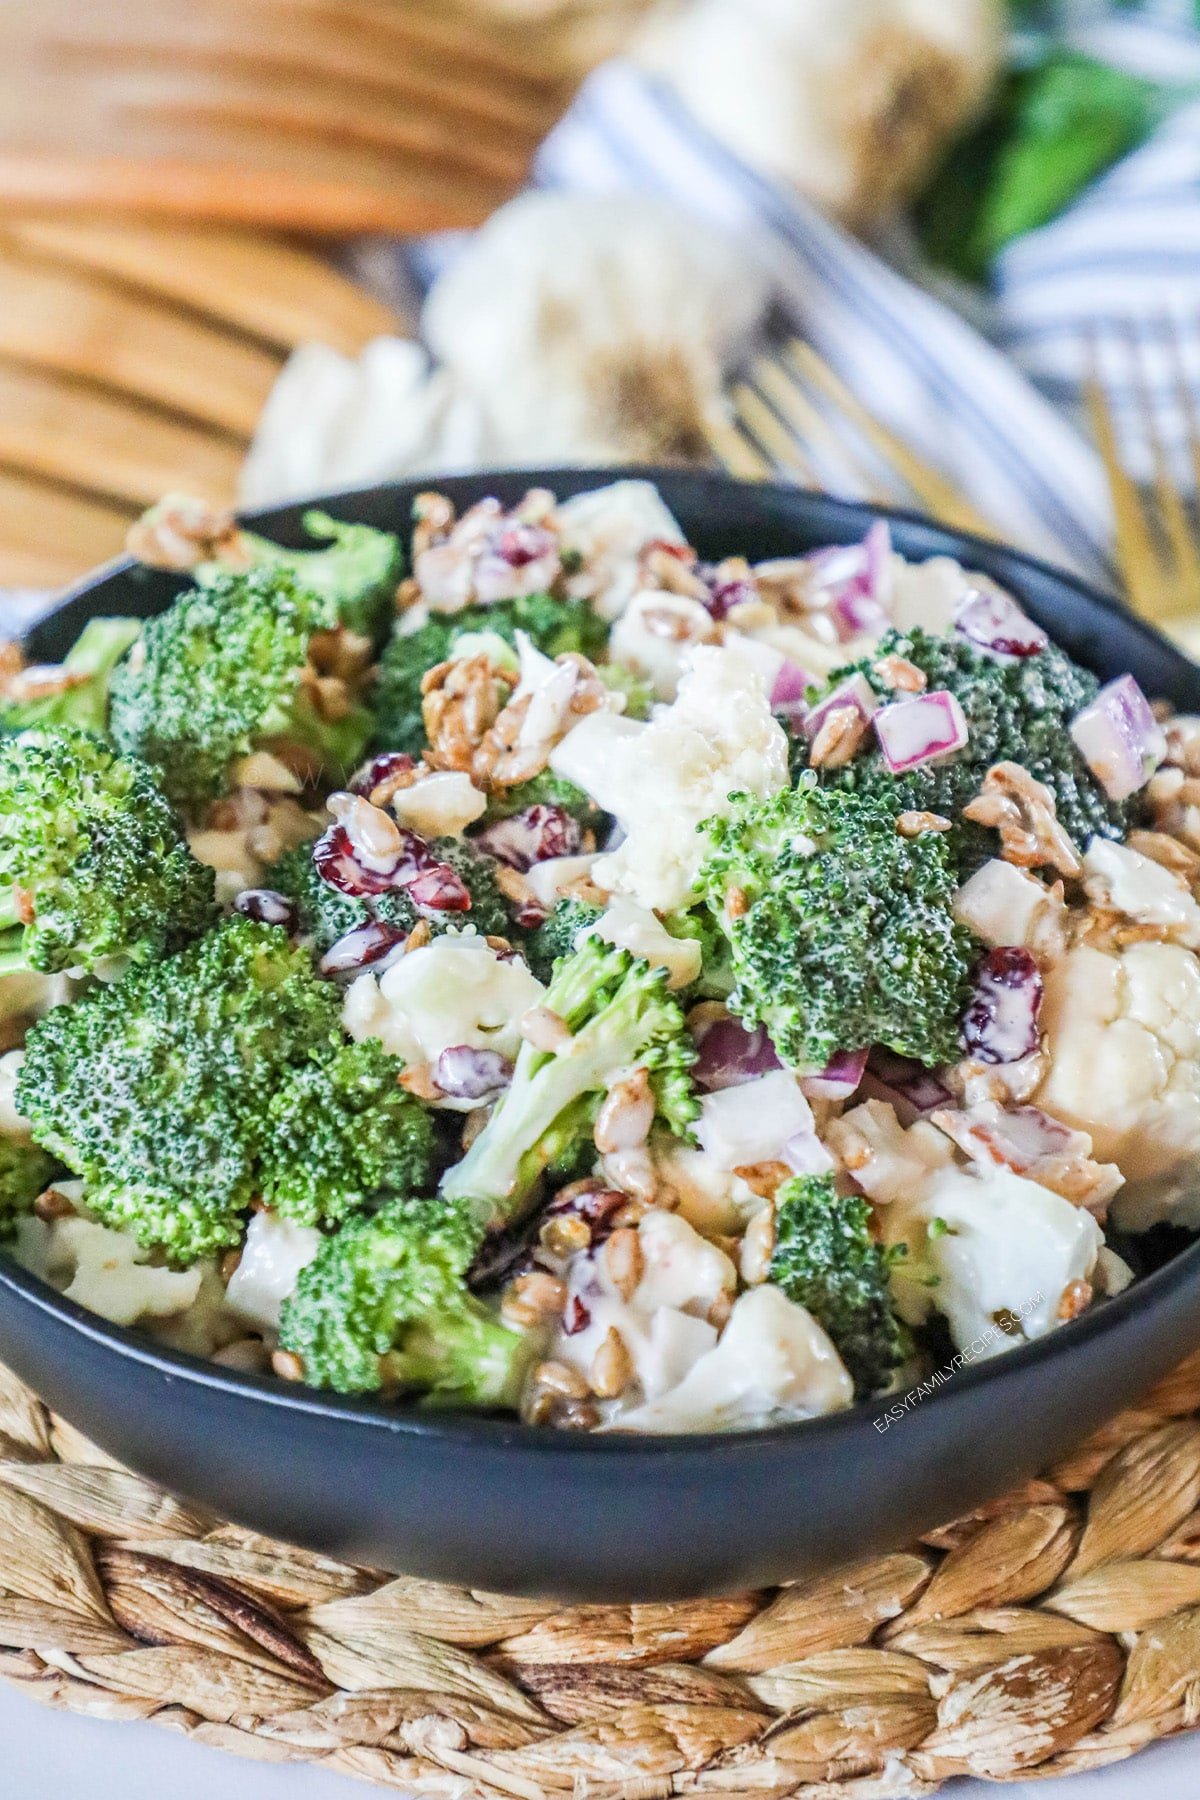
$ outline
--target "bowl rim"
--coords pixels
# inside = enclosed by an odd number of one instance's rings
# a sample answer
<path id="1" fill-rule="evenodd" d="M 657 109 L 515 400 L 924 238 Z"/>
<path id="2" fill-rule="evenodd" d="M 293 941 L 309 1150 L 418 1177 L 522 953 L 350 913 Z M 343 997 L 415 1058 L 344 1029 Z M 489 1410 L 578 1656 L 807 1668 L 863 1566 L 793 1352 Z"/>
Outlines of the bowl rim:
<path id="1" fill-rule="evenodd" d="M 87 1309 L 16 1263 L 7 1250 L 0 1249 L 0 1293 L 14 1297 L 94 1343 L 171 1380 L 327 1422 L 344 1420 L 391 1437 L 433 1439 L 454 1447 L 478 1446 L 561 1457 L 610 1456 L 662 1461 L 700 1455 L 707 1461 L 755 1450 L 764 1454 L 792 1442 L 814 1444 L 874 1423 L 933 1377 L 896 1392 L 868 1398 L 838 1412 L 764 1427 L 690 1433 L 557 1432 L 525 1423 L 515 1416 L 404 1405 L 370 1396 L 344 1395 L 224 1367 L 207 1358 L 165 1345 Z M 494 469 L 361 484 L 238 514 L 238 521 L 260 531 L 311 506 L 329 508 L 387 494 L 477 487 L 482 498 L 491 483 L 517 480 L 554 489 L 565 481 L 577 492 L 623 480 L 677 481 L 781 501 L 819 503 L 822 512 L 844 520 L 849 534 L 879 518 L 920 529 L 943 541 L 942 555 L 977 550 L 984 561 L 1012 564 L 1073 591 L 1157 647 L 1185 661 L 1184 653 L 1118 599 L 1068 571 L 995 539 L 945 526 L 916 510 L 845 500 L 818 490 L 777 482 L 743 482 L 719 472 L 649 464 L 625 464 L 594 468 Z M 1033 1367 L 1070 1356 L 1124 1328 L 1132 1317 L 1169 1301 L 1194 1282 L 1200 1298 L 1200 1237 L 1151 1273 L 1075 1321 L 1013 1349 L 960 1366 L 942 1385 L 963 1398 Z M 67 588 L 25 635 L 34 638 L 61 610 L 139 566 L 129 555 L 112 558 Z M 939 1387 L 922 1400 L 943 1398 Z"/>

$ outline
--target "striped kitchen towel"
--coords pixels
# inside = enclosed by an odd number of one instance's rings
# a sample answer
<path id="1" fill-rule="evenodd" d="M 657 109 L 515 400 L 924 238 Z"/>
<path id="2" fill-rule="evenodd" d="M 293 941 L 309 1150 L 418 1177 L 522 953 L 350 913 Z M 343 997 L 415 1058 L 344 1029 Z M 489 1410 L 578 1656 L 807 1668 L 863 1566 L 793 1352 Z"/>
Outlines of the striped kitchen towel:
<path id="1" fill-rule="evenodd" d="M 999 261 L 992 304 L 966 317 L 949 299 L 829 222 L 795 193 L 749 169 L 696 123 L 663 85 L 627 63 L 611 63 L 593 74 L 539 155 L 535 179 L 544 185 L 594 191 L 641 190 L 669 197 L 744 239 L 773 271 L 779 295 L 778 330 L 807 337 L 879 418 L 952 476 L 1012 541 L 1095 579 L 1108 578 L 1111 519 L 1104 472 L 1080 428 L 1079 395 L 1090 333 L 1127 319 L 1147 326 L 1151 378 L 1168 427 L 1182 443 L 1185 425 L 1153 338 L 1164 313 L 1175 319 L 1193 389 L 1200 394 L 1200 103 L 1183 105 L 1146 146 L 1127 158 L 1056 222 L 1019 240 Z M 1070 1 L 1061 34 L 1072 46 L 1155 77 L 1200 84 L 1200 34 L 1165 7 L 1127 19 Z M 1139 461 L 1131 393 L 1121 393 L 1123 370 L 1112 381 L 1128 408 L 1131 462 Z"/>

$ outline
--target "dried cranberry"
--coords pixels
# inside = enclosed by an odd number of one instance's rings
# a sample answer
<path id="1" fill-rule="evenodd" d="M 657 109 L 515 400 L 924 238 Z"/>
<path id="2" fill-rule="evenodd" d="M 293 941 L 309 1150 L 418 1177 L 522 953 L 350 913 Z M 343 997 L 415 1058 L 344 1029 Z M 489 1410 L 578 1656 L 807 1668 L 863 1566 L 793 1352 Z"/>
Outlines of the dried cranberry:
<path id="1" fill-rule="evenodd" d="M 1023 658 L 1039 654 L 1048 646 L 1048 636 L 1023 610 L 1012 596 L 990 584 L 984 588 L 972 588 L 958 608 L 955 621 L 956 630 L 977 647 L 1004 656 Z"/>
<path id="2" fill-rule="evenodd" d="M 321 878 L 342 893 L 357 898 L 389 891 L 395 884 L 394 873 L 385 874 L 366 868 L 355 856 L 348 833 L 342 825 L 336 824 L 328 829 L 314 846 L 313 861 Z"/>
<path id="3" fill-rule="evenodd" d="M 349 784 L 349 791 L 359 796 L 369 798 L 373 791 L 383 783 L 412 770 L 414 766 L 413 758 L 405 753 L 397 752 L 386 752 L 378 755 L 361 766 Z"/>
<path id="4" fill-rule="evenodd" d="M 498 1052 L 459 1044 L 443 1050 L 435 1061 L 432 1072 L 433 1081 L 448 1097 L 459 1099 L 481 1099 L 500 1092 L 511 1079 L 513 1064 Z"/>
<path id="5" fill-rule="evenodd" d="M 436 861 L 426 840 L 410 829 L 402 826 L 398 828 L 401 845 L 399 857 L 391 873 L 390 885 L 409 887 L 418 876 L 444 866 Z"/>
<path id="6" fill-rule="evenodd" d="M 496 859 L 521 872 L 544 860 L 577 854 L 582 844 L 582 833 L 578 822 L 562 807 L 546 804 L 535 804 L 484 829 L 475 841 Z"/>
<path id="7" fill-rule="evenodd" d="M 468 889 L 456 870 L 447 863 L 434 863 L 405 884 L 410 897 L 418 907 L 438 912 L 465 912 L 471 909 L 471 897 Z"/>
<path id="8" fill-rule="evenodd" d="M 234 910 L 245 917 L 264 924 L 284 928 L 290 935 L 295 933 L 299 923 L 297 909 L 293 902 L 278 891 L 264 888 L 244 889 L 234 900 Z"/>
<path id="9" fill-rule="evenodd" d="M 333 944 L 320 961 L 319 968 L 323 976 L 349 973 L 377 962 L 404 942 L 407 934 L 395 926 L 380 920 L 373 920 L 345 934 Z"/>
<path id="10" fill-rule="evenodd" d="M 1018 1061 L 1036 1051 L 1040 1043 L 1037 1022 L 1043 996 L 1043 982 L 1033 956 L 1024 947 L 996 947 L 983 958 L 976 971 L 974 995 L 965 1012 L 962 1029 L 963 1040 L 971 1057 L 988 1064 L 1004 1064 Z"/>
<path id="11" fill-rule="evenodd" d="M 743 576 L 730 577 L 722 574 L 720 565 L 705 564 L 700 566 L 697 572 L 708 590 L 708 597 L 703 603 L 714 620 L 723 621 L 733 609 L 754 599 L 755 591 L 752 581 Z"/>
<path id="12" fill-rule="evenodd" d="M 551 553 L 556 547 L 556 538 L 544 528 L 518 521 L 505 525 L 498 535 L 494 547 L 495 553 L 512 568 L 524 567 Z"/>
<path id="13" fill-rule="evenodd" d="M 589 1309 L 577 1294 L 572 1293 L 568 1297 L 563 1316 L 563 1330 L 566 1335 L 574 1335 L 586 1329 L 591 1324 L 592 1316 Z"/>

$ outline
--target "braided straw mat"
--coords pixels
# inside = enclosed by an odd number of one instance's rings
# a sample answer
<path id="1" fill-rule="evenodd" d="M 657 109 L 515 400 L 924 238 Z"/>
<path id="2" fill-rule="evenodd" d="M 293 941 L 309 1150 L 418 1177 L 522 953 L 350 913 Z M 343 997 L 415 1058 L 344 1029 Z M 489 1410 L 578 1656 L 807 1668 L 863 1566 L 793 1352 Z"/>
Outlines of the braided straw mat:
<path id="1" fill-rule="evenodd" d="M 913 1800 L 963 1773 L 1000 1780 L 1090 1771 L 1200 1722 L 1200 1354 L 1066 1460 L 1004 1499 L 908 1548 L 818 1580 L 738 1597 L 664 1605 L 576 1606 L 512 1599 L 352 1567 L 215 1522 L 114 1464 L 0 1369 L 0 1675 L 46 1703 L 109 1719 L 151 1719 L 203 1742 L 269 1761 L 309 1760 L 424 1800 L 542 1799 L 649 1800 L 691 1794 L 778 1800 Z"/>

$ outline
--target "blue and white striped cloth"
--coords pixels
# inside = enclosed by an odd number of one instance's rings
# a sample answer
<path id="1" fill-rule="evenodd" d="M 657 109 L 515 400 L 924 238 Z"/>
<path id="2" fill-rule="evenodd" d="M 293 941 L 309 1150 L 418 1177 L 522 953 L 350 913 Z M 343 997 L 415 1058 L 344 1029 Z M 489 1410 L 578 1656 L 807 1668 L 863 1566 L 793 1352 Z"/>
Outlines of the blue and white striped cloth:
<path id="1" fill-rule="evenodd" d="M 1079 394 L 1091 332 L 1103 344 L 1116 322 L 1131 322 L 1146 335 L 1149 376 L 1167 436 L 1182 445 L 1186 420 L 1171 386 L 1173 371 L 1157 336 L 1165 315 L 1175 320 L 1193 393 L 1200 395 L 1200 103 L 1188 103 L 1143 147 L 1092 188 L 1068 214 L 1013 246 L 1002 259 L 984 326 L 828 221 L 795 194 L 749 169 L 695 122 L 663 85 L 619 61 L 596 71 L 540 153 L 534 176 L 541 185 L 596 191 L 640 190 L 666 196 L 748 241 L 775 274 L 783 329 L 807 337 L 877 416 L 956 480 L 983 514 L 1024 547 L 1101 580 L 1109 574 L 1111 516 L 1103 467 L 1080 429 Z M 1170 18 L 1169 0 L 1162 17 L 1096 18 L 1094 6 L 1066 30 L 1067 42 L 1131 69 L 1200 86 L 1200 33 Z M 1129 360 L 1105 369 L 1106 385 L 1129 417 L 1128 453 L 1134 466 L 1148 458 L 1135 430 L 1132 368 Z"/>

